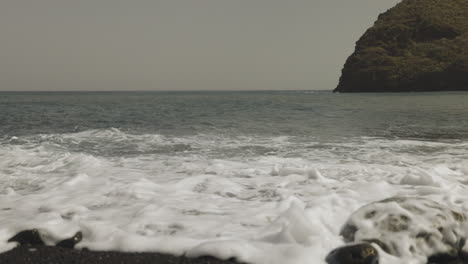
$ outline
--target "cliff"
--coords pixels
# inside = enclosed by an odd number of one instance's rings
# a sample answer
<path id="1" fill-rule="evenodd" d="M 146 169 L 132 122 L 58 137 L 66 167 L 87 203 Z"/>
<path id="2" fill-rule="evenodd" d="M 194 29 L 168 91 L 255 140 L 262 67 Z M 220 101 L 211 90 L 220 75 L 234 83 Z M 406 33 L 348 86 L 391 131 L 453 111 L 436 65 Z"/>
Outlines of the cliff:
<path id="1" fill-rule="evenodd" d="M 399 92 L 422 91 L 448 91 L 463 90 L 468 91 L 468 0 L 404 0 L 397 5 L 379 16 L 374 25 L 357 41 L 355 50 L 345 63 L 339 83 L 334 92 Z"/>

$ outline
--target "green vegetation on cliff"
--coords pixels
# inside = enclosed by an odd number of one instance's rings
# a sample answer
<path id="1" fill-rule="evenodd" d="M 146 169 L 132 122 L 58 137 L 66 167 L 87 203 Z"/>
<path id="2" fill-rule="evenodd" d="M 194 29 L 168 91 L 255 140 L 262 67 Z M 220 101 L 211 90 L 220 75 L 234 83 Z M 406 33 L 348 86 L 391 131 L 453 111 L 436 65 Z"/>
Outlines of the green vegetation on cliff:
<path id="1" fill-rule="evenodd" d="M 468 90 L 468 0 L 403 0 L 401 3 L 380 15 L 375 23 L 357 42 L 355 52 L 349 57 L 344 66 L 338 87 L 333 91 L 338 92 L 391 92 Z"/>

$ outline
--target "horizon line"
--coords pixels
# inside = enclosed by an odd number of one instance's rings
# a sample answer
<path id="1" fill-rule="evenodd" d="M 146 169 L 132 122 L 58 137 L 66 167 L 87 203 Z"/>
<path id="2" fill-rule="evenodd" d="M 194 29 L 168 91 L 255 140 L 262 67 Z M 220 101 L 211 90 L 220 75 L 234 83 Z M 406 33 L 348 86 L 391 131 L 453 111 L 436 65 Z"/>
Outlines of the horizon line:
<path id="1" fill-rule="evenodd" d="M 206 89 L 208 90 L 18 90 L 0 90 L 0 93 L 5 92 L 20 92 L 18 93 L 25 92 L 289 92 L 299 92 L 303 91 L 314 92 L 319 92 L 332 91 L 334 90 L 310 90 L 302 89 L 294 90 L 278 89 L 266 90 L 268 89 L 262 90 L 212 90 Z"/>

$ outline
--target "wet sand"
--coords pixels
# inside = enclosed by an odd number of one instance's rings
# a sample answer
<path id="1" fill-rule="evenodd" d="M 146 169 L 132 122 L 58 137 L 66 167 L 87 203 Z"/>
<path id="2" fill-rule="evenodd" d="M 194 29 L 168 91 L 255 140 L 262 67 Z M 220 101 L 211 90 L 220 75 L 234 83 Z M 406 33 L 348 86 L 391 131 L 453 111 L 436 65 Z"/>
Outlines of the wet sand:
<path id="1" fill-rule="evenodd" d="M 234 259 L 226 260 L 221 260 L 211 257 L 190 258 L 174 256 L 166 254 L 154 253 L 130 253 L 110 251 L 96 251 L 69 249 L 59 247 L 22 245 L 15 248 L 7 252 L 0 254 L 0 263 L 3 264 L 239 264 Z"/>

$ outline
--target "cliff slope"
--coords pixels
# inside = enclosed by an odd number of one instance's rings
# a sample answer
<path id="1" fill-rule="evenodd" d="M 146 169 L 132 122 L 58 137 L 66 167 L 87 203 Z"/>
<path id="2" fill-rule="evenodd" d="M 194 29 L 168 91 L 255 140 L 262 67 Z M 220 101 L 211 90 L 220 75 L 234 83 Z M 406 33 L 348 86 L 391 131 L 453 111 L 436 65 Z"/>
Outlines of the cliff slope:
<path id="1" fill-rule="evenodd" d="M 399 4 L 379 16 L 374 25 L 357 41 L 355 50 L 345 63 L 339 83 L 334 92 L 398 92 L 421 91 L 441 91 L 468 90 L 468 0 L 403 0 Z"/>

